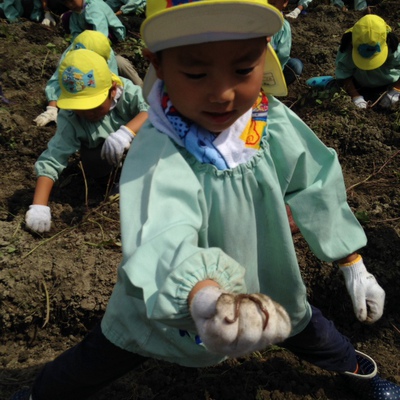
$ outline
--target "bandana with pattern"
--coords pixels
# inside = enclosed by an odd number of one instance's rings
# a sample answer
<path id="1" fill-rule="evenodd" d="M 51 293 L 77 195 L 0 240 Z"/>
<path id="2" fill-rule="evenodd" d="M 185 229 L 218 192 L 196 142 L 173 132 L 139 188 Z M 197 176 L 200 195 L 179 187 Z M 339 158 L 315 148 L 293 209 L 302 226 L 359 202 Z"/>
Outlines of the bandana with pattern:
<path id="1" fill-rule="evenodd" d="M 233 125 L 219 134 L 215 134 L 206 130 L 180 114 L 172 104 L 161 80 L 154 85 L 149 97 L 150 108 L 149 119 L 156 127 L 173 138 L 177 143 L 183 145 L 199 162 L 213 164 L 217 169 L 223 170 L 235 167 L 250 160 L 259 149 L 262 136 L 267 124 L 268 106 L 268 99 L 262 91 L 252 108 L 238 119 Z M 160 123 L 168 130 L 160 129 Z"/>

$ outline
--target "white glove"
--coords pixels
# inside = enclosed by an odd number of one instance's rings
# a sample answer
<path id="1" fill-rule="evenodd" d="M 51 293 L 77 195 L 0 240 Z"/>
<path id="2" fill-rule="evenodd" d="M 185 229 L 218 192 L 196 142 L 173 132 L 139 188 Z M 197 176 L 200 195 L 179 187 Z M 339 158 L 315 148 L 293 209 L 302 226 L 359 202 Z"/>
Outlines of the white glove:
<path id="1" fill-rule="evenodd" d="M 48 123 L 53 122 L 57 122 L 57 117 L 58 111 L 57 107 L 50 106 L 46 106 L 46 111 L 42 113 L 32 121 L 36 122 L 37 126 L 46 126 Z"/>
<path id="2" fill-rule="evenodd" d="M 397 90 L 393 88 L 387 92 L 384 96 L 379 103 L 380 106 L 384 108 L 389 108 L 399 101 L 400 95 L 400 91 Z"/>
<path id="3" fill-rule="evenodd" d="M 366 109 L 368 105 L 368 104 L 365 100 L 363 96 L 357 96 L 352 99 L 354 104 L 355 105 L 359 108 L 364 109 Z"/>
<path id="4" fill-rule="evenodd" d="M 49 11 L 46 11 L 45 14 L 44 18 L 42 22 L 43 25 L 50 26 L 56 26 L 56 22 L 53 17 Z"/>
<path id="5" fill-rule="evenodd" d="M 340 269 L 343 273 L 347 290 L 352 300 L 354 311 L 358 320 L 369 323 L 374 323 L 382 316 L 385 298 L 385 292 L 377 282 L 374 276 L 368 272 L 360 255 L 352 262 L 347 264 L 339 264 Z"/>
<path id="6" fill-rule="evenodd" d="M 27 227 L 36 232 L 42 233 L 50 230 L 51 224 L 51 214 L 49 206 L 39 205 L 30 205 L 28 210 L 25 216 L 25 220 Z"/>
<path id="7" fill-rule="evenodd" d="M 212 286 L 208 286 L 198 291 L 193 298 L 190 311 L 200 337 L 207 349 L 212 352 L 233 357 L 243 356 L 252 352 L 263 349 L 269 345 L 282 342 L 289 336 L 291 329 L 290 319 L 284 308 L 264 294 L 257 293 L 249 295 L 243 294 L 233 294 L 224 292 L 219 288 Z"/>
<path id="8" fill-rule="evenodd" d="M 301 10 L 299 8 L 295 8 L 294 10 L 287 14 L 286 15 L 287 18 L 297 19 L 301 12 Z"/>
<path id="9" fill-rule="evenodd" d="M 102 147 L 101 154 L 101 158 L 106 160 L 111 165 L 117 166 L 122 158 L 125 149 L 128 149 L 134 137 L 134 133 L 129 129 L 125 126 L 122 125 L 116 132 L 111 133 L 104 143 Z"/>

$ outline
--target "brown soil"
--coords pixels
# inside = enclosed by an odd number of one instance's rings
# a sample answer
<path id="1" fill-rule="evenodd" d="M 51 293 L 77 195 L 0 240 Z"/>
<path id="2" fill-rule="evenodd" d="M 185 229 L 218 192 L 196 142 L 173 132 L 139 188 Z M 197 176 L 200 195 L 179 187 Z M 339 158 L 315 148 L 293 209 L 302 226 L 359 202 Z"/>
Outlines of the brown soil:
<path id="1" fill-rule="evenodd" d="M 59 56 L 68 44 L 60 27 L 50 29 L 28 21 L 11 26 L 2 21 L 0 27 L 0 72 L 4 95 L 11 103 L 0 102 L 0 169 L 1 173 L 0 200 L 0 399 L 6 399 L 21 386 L 29 385 L 38 369 L 46 362 L 81 339 L 102 315 L 114 283 L 118 264 L 121 258 L 118 203 L 104 200 L 104 188 L 91 181 L 86 182 L 81 174 L 77 158 L 71 158 L 71 164 L 62 175 L 51 196 L 53 223 L 51 232 L 42 236 L 28 231 L 24 224 L 24 214 L 31 203 L 35 182 L 33 164 L 55 131 L 56 126 L 38 127 L 31 121 L 45 108 L 44 86 L 55 69 Z M 298 233 L 295 237 L 302 269 L 312 303 L 321 308 L 343 333 L 350 337 L 356 348 L 374 356 L 382 376 L 400 384 L 400 290 L 400 186 L 400 107 L 385 112 L 377 107 L 366 110 L 357 110 L 341 91 L 313 91 L 304 84 L 308 78 L 320 75 L 333 75 L 335 55 L 342 33 L 363 15 L 359 12 L 343 12 L 320 1 L 314 0 L 307 13 L 292 22 L 293 38 L 293 55 L 304 62 L 304 73 L 300 80 L 291 86 L 289 96 L 282 100 L 304 119 L 326 144 L 336 149 L 343 166 L 350 204 L 366 231 L 370 243 L 362 252 L 368 269 L 374 273 L 387 294 L 384 316 L 375 325 L 363 325 L 356 320 L 340 272 L 332 265 L 318 262 Z M 355 400 L 338 376 L 319 369 L 278 348 L 205 369 L 191 369 L 150 360 L 139 371 L 133 372 L 97 394 L 93 399 L 216 399 L 326 399 Z M 115 49 L 134 62 L 142 75 L 145 65 L 138 51 L 137 21 L 128 20 L 130 33 L 129 39 Z M 400 37 L 398 0 L 384 0 L 371 10 L 385 19 Z"/>

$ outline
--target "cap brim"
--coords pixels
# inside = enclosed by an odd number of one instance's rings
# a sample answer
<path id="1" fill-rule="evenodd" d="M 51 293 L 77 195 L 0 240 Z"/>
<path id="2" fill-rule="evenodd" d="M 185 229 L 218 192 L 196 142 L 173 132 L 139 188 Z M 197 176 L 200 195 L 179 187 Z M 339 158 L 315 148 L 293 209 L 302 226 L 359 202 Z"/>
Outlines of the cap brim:
<path id="1" fill-rule="evenodd" d="M 86 96 L 78 99 L 78 96 L 73 97 L 63 98 L 62 93 L 57 101 L 57 107 L 61 109 L 74 110 L 88 110 L 96 108 L 102 104 L 106 99 L 109 93 L 109 89 L 107 89 L 101 93 L 91 97 Z"/>
<path id="2" fill-rule="evenodd" d="M 352 57 L 353 61 L 357 68 L 364 70 L 373 70 L 378 68 L 383 65 L 387 58 L 388 54 L 388 47 L 386 43 L 382 43 L 382 47 L 381 52 L 377 53 L 373 57 L 367 58 L 361 56 L 358 51 L 354 46 L 352 52 Z"/>
<path id="3" fill-rule="evenodd" d="M 272 46 L 268 42 L 262 86 L 264 93 L 276 96 L 286 96 L 288 93 L 287 87 L 280 62 Z M 150 92 L 157 79 L 156 71 L 152 65 L 149 66 L 143 82 L 143 93 L 146 100 L 147 100 Z"/>
<path id="4" fill-rule="evenodd" d="M 214 41 L 233 40 L 273 35 L 281 29 L 283 21 L 282 15 L 276 8 L 261 0 L 253 2 L 241 1 L 213 0 L 215 1 L 191 2 L 167 9 L 146 18 L 141 27 L 141 36 L 150 51 L 155 52 L 168 48 Z"/>

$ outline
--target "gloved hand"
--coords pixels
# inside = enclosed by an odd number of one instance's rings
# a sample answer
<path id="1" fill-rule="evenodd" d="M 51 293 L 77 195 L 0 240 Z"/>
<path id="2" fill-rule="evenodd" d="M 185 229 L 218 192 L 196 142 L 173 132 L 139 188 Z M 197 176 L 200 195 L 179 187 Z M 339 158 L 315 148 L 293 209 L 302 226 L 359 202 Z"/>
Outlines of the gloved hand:
<path id="1" fill-rule="evenodd" d="M 362 322 L 373 323 L 377 321 L 382 316 L 385 298 L 385 292 L 377 282 L 374 276 L 368 272 L 364 264 L 361 256 L 359 255 L 354 261 L 346 264 L 338 264 L 344 276 L 346 286 L 352 300 L 354 311 L 358 320 Z"/>
<path id="2" fill-rule="evenodd" d="M 36 122 L 37 126 L 44 126 L 51 122 L 57 122 L 57 117 L 58 111 L 57 107 L 50 106 L 46 106 L 46 111 L 42 113 L 32 121 Z"/>
<path id="3" fill-rule="evenodd" d="M 301 12 L 301 10 L 299 8 L 295 8 L 294 10 L 287 14 L 286 15 L 287 18 L 297 19 Z"/>
<path id="4" fill-rule="evenodd" d="M 379 103 L 380 106 L 384 108 L 389 108 L 399 101 L 400 97 L 400 91 L 399 91 L 394 88 L 393 88 L 387 92 L 384 96 Z"/>
<path id="5" fill-rule="evenodd" d="M 56 26 L 56 22 L 53 17 L 49 11 L 46 11 L 45 14 L 44 18 L 42 22 L 43 25 L 50 26 Z"/>
<path id="6" fill-rule="evenodd" d="M 243 356 L 252 352 L 263 349 L 269 345 L 283 341 L 289 336 L 291 329 L 290 319 L 284 308 L 264 294 L 257 293 L 249 295 L 243 294 L 235 294 L 223 292 L 219 287 L 208 286 L 198 291 L 191 302 L 190 310 L 200 338 L 209 351 L 233 357 Z"/>
<path id="7" fill-rule="evenodd" d="M 36 232 L 42 233 L 50 230 L 51 224 L 51 215 L 50 208 L 47 206 L 34 204 L 29 206 L 29 210 L 27 212 L 25 216 L 25 220 L 27 227 Z"/>
<path id="8" fill-rule="evenodd" d="M 364 109 L 366 109 L 368 105 L 367 100 L 366 102 L 363 96 L 357 96 L 358 97 L 354 97 L 352 100 L 354 104 L 355 105 L 359 108 Z"/>
<path id="9" fill-rule="evenodd" d="M 122 125 L 116 132 L 111 133 L 104 143 L 102 147 L 101 154 L 101 158 L 106 160 L 111 165 L 117 166 L 122 158 L 125 149 L 129 148 L 130 144 L 134 138 L 135 134 L 127 127 Z"/>

